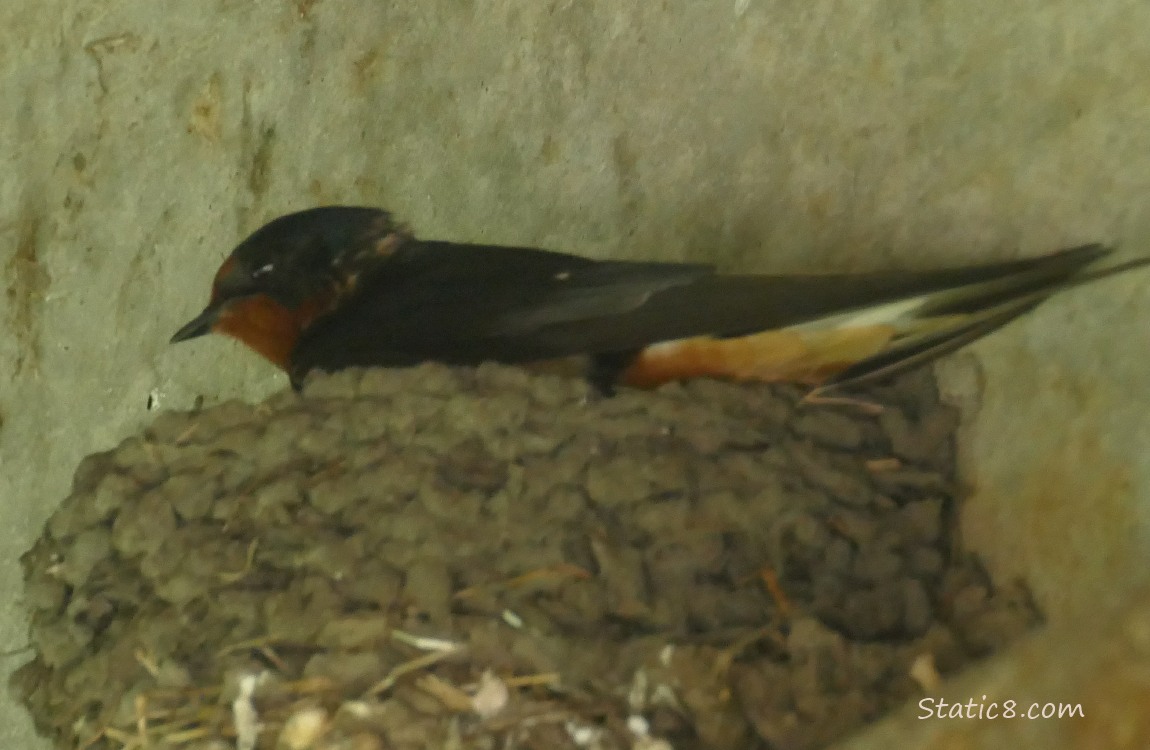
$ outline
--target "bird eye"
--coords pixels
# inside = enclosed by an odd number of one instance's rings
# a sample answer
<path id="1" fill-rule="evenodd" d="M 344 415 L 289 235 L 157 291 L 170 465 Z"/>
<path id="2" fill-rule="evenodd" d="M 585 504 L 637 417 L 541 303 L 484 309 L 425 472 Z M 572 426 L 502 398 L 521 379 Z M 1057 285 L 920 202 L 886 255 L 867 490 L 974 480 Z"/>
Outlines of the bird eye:
<path id="1" fill-rule="evenodd" d="M 253 278 L 257 278 L 264 275 L 268 274 L 274 270 L 274 263 L 269 263 L 254 270 L 251 274 Z"/>

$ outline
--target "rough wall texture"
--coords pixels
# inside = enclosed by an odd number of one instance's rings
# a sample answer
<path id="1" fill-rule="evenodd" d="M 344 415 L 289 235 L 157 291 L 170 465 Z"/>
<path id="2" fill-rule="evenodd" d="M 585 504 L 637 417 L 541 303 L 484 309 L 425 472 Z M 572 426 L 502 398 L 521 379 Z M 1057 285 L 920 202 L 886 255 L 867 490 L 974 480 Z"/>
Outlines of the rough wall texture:
<path id="1" fill-rule="evenodd" d="M 1150 116 L 1148 6 L 1133 0 L 934 3 L 914 9 L 877 0 L 623 4 L 608 1 L 359 3 L 342 0 L 275 0 L 172 4 L 119 0 L 91 7 L 48 0 L 2 6 L 0 178 L 0 494 L 4 499 L 0 591 L 16 592 L 16 560 L 64 492 L 76 460 L 139 427 L 152 409 L 268 392 L 279 376 L 231 344 L 212 340 L 169 351 L 166 337 L 203 303 L 208 275 L 239 236 L 275 214 L 324 201 L 388 205 L 427 236 L 543 245 L 601 255 L 710 259 L 729 267 L 790 269 L 932 263 L 1042 251 L 1066 243 L 1103 238 L 1136 249 L 1150 245 Z M 945 368 L 957 398 L 980 406 L 965 451 L 977 491 L 967 522 L 968 535 L 1004 572 L 1027 574 L 1050 613 L 1071 616 L 1147 566 L 1150 471 L 1142 404 L 1150 377 L 1147 278 L 1131 276 L 1053 303 Z M 22 715 L 0 704 L 0 745 L 32 747 Z M 0 639 L 18 647 L 25 631 L 9 595 L 0 614 Z"/>

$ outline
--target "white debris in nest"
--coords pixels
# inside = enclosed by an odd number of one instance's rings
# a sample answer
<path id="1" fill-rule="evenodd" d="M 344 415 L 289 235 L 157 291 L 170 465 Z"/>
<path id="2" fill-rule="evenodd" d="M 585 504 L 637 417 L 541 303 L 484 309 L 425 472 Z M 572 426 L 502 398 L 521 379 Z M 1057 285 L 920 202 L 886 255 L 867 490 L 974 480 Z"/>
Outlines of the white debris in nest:
<path id="1" fill-rule="evenodd" d="M 914 658 L 909 670 L 909 675 L 926 693 L 933 693 L 938 691 L 941 685 L 942 678 L 937 669 L 932 653 L 923 653 Z"/>
<path id="2" fill-rule="evenodd" d="M 668 741 L 654 737 L 650 733 L 650 727 L 646 718 L 640 715 L 634 714 L 627 717 L 627 727 L 634 737 L 634 741 L 631 746 L 631 750 L 673 750 L 673 746 Z"/>
<path id="3" fill-rule="evenodd" d="M 489 670 L 485 670 L 480 678 L 478 688 L 471 700 L 472 704 L 472 710 L 483 719 L 491 718 L 501 712 L 506 706 L 510 697 L 509 689 L 503 680 Z"/>
<path id="4" fill-rule="evenodd" d="M 362 720 L 372 716 L 375 708 L 379 704 L 370 704 L 361 700 L 350 700 L 342 703 L 339 709 L 341 712 L 345 712 L 350 716 Z"/>
<path id="5" fill-rule="evenodd" d="M 603 731 L 601 728 L 590 726 L 573 721 L 569 721 L 565 724 L 565 728 L 569 736 L 576 746 L 585 750 L 600 750 L 602 747 Z"/>
<path id="6" fill-rule="evenodd" d="M 647 696 L 648 680 L 647 675 L 644 669 L 640 668 L 634 672 L 631 686 L 628 695 L 628 705 L 632 712 L 639 713 L 645 709 L 647 702 Z"/>
<path id="7" fill-rule="evenodd" d="M 641 738 L 649 736 L 649 724 L 645 717 L 637 714 L 633 714 L 627 717 L 626 723 L 629 730 L 636 738 Z"/>
<path id="8" fill-rule="evenodd" d="M 291 715 L 285 723 L 277 740 L 277 747 L 286 750 L 307 750 L 312 747 L 327 730 L 329 726 L 329 719 L 328 712 L 321 707 L 308 707 L 300 710 Z"/>
<path id="9" fill-rule="evenodd" d="M 651 691 L 650 706 L 663 706 L 668 707 L 680 712 L 683 712 L 683 707 L 674 690 L 671 686 L 665 683 L 660 683 Z"/>
<path id="10" fill-rule="evenodd" d="M 258 713 L 252 701 L 256 687 L 263 682 L 266 672 L 258 675 L 250 674 L 242 676 L 239 681 L 239 691 L 232 704 L 233 718 L 236 734 L 236 750 L 254 750 L 262 727 L 259 721 Z"/>
<path id="11" fill-rule="evenodd" d="M 505 623 L 514 628 L 519 629 L 523 628 L 524 623 L 521 617 L 513 611 L 509 609 L 504 609 L 501 614 L 501 618 Z"/>
<path id="12" fill-rule="evenodd" d="M 674 747 L 666 740 L 649 736 L 638 738 L 637 737 L 630 750 L 674 750 Z"/>
<path id="13" fill-rule="evenodd" d="M 414 635 L 397 629 L 392 631 L 392 638 L 406 644 L 423 651 L 448 653 L 461 649 L 461 644 L 448 639 Z"/>

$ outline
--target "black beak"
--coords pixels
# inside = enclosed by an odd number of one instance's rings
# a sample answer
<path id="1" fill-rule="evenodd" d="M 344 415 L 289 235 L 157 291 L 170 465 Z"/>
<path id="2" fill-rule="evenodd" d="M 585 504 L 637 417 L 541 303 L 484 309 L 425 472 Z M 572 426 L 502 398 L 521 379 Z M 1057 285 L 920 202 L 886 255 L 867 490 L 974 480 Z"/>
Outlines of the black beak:
<path id="1" fill-rule="evenodd" d="M 209 306 L 193 319 L 180 328 L 170 339 L 170 343 L 176 343 L 192 339 L 210 333 L 212 328 L 219 314 L 219 308 Z"/>

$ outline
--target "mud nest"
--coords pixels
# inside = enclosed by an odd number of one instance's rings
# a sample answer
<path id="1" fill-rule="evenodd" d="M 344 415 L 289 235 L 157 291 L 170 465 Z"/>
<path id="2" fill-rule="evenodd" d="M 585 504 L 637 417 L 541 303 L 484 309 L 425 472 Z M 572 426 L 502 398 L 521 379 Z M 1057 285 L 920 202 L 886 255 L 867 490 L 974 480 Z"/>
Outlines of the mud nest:
<path id="1" fill-rule="evenodd" d="M 954 411 L 939 404 L 931 378 L 923 373 L 861 396 L 881 408 L 798 405 L 798 390 L 704 382 L 600 399 L 580 382 L 492 366 L 460 370 L 428 366 L 402 371 L 353 371 L 310 380 L 302 395 L 283 392 L 254 407 L 233 401 L 196 412 L 164 413 L 143 434 L 81 462 L 70 494 L 23 560 L 35 658 L 14 676 L 13 686 L 41 729 L 61 747 L 330 748 L 810 748 L 824 746 L 1004 643 L 1036 620 L 1020 586 L 995 587 L 955 540 Z"/>

